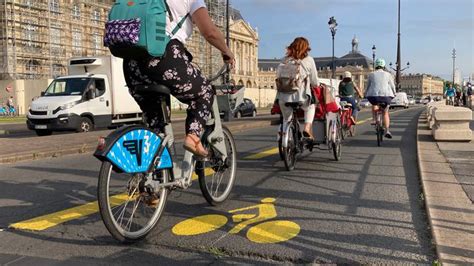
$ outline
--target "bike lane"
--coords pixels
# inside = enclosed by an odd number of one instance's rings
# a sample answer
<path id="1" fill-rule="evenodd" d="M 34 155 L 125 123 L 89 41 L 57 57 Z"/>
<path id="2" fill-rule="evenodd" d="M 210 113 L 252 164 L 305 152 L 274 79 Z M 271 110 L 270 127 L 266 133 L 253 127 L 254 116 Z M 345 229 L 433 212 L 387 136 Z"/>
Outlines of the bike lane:
<path id="1" fill-rule="evenodd" d="M 223 260 L 233 257 L 295 262 L 370 263 L 430 263 L 434 255 L 429 246 L 430 238 L 422 208 L 417 198 L 419 192 L 414 130 L 416 126 L 416 109 L 394 115 L 393 140 L 384 142 L 383 147 L 377 148 L 374 130 L 366 124 L 359 126 L 357 136 L 347 141 L 343 147 L 342 161 L 336 163 L 328 151 L 317 151 L 304 154 L 293 172 L 286 172 L 274 148 L 276 144 L 276 128 L 254 130 L 236 135 L 239 158 L 248 158 L 239 160 L 237 181 L 230 200 L 217 207 L 211 207 L 203 200 L 196 182 L 190 190 L 172 192 L 164 215 L 156 228 L 144 242 L 128 247 L 117 245 L 105 229 L 97 213 L 38 232 L 12 231 L 0 232 L 13 241 L 18 237 L 31 241 L 28 250 L 39 256 L 45 256 L 42 248 L 55 248 L 68 251 L 69 257 L 86 259 L 93 257 L 110 259 L 124 258 L 123 252 L 138 253 L 142 251 L 145 257 L 160 254 L 160 250 L 179 249 L 177 253 L 169 256 L 174 259 L 186 258 L 207 261 L 205 255 L 199 258 L 189 256 L 194 253 L 223 256 Z M 55 169 L 57 175 L 72 175 L 78 182 L 67 184 L 76 188 L 78 192 L 57 196 L 61 190 L 67 191 L 65 182 L 58 181 L 56 185 L 42 183 L 40 193 L 57 190 L 47 204 L 30 208 L 30 213 L 18 215 L 25 219 L 45 214 L 44 209 L 50 206 L 48 213 L 85 201 L 95 200 L 95 186 L 98 163 L 89 157 L 77 156 L 78 162 L 61 172 L 60 167 L 50 160 L 47 167 L 28 164 L 19 164 L 12 166 L 17 170 L 29 169 L 30 173 L 44 171 L 43 176 Z M 200 235 L 185 235 L 174 232 L 175 226 L 190 218 L 204 215 L 214 215 L 226 219 L 219 228 Z M 271 244 L 263 244 L 258 241 L 271 237 L 286 231 L 287 241 Z M 277 231 L 265 222 L 280 221 Z M 24 204 L 35 202 L 35 195 L 23 200 Z M 17 221 L 0 218 L 0 225 Z M 3 250 L 15 250 L 14 244 Z M 258 213 L 263 220 L 257 222 Z M 204 219 L 204 225 L 209 225 L 209 221 Z M 8 198 L 15 198 L 12 191 Z M 33 180 L 30 185 L 36 187 Z M 256 207 L 263 204 L 265 208 Z"/>

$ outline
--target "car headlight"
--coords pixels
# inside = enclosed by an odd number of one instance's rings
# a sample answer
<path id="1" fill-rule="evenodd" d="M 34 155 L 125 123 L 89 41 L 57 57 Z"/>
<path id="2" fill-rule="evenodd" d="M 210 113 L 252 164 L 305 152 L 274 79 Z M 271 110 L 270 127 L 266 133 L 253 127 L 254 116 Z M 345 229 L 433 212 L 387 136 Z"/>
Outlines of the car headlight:
<path id="1" fill-rule="evenodd" d="M 53 114 L 55 114 L 61 110 L 64 110 L 69 109 L 73 107 L 78 103 L 74 102 L 70 102 L 72 103 L 68 103 L 63 105 L 59 107 L 53 111 Z"/>
<path id="2" fill-rule="evenodd" d="M 76 105 L 76 102 L 72 102 L 67 104 L 66 104 L 59 107 L 61 109 L 59 110 L 64 110 L 69 109 Z"/>

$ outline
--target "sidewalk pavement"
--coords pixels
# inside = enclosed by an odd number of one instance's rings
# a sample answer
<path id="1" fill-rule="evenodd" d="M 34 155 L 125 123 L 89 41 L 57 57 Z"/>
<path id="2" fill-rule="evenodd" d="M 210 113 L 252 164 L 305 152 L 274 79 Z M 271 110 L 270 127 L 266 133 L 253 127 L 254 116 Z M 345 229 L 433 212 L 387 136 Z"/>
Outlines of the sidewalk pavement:
<path id="1" fill-rule="evenodd" d="M 433 138 L 427 124 L 426 114 L 422 114 L 419 119 L 418 130 L 418 160 L 426 208 L 439 260 L 443 265 L 456 264 L 474 264 L 474 258 L 474 140 L 468 143 L 464 142 L 436 142 Z M 471 123 L 471 130 L 474 129 L 474 123 Z"/>
<path id="2" fill-rule="evenodd" d="M 86 153 L 93 152 L 96 148 L 99 137 L 106 137 L 114 130 L 103 130 L 101 131 L 94 131 L 86 133 L 61 134 L 42 137 L 14 137 L 0 138 L 0 145 L 1 149 L 0 156 L 0 164 L 39 159 L 62 156 L 65 155 Z M 255 118 L 235 120 L 223 123 L 233 132 L 245 131 L 250 129 L 266 127 L 271 125 L 271 120 L 275 119 L 275 116 L 264 116 Z M 184 121 L 176 121 L 173 125 L 173 129 L 176 141 L 184 138 Z"/>

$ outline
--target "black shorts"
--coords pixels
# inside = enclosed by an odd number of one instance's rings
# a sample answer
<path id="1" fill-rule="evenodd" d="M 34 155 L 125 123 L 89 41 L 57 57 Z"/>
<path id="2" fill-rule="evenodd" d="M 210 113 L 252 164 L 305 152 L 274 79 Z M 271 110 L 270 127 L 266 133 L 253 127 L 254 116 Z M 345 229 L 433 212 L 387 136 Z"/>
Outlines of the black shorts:
<path id="1" fill-rule="evenodd" d="M 381 105 L 389 106 L 390 105 L 393 98 L 394 97 L 384 96 L 371 96 L 367 97 L 368 101 L 373 105 L 378 105 L 383 104 Z"/>

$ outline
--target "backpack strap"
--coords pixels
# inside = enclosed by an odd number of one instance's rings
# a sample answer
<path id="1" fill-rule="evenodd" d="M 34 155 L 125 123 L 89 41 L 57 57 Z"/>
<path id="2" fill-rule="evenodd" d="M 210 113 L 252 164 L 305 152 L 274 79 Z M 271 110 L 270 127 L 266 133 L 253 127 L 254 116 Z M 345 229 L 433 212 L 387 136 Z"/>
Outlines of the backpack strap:
<path id="1" fill-rule="evenodd" d="M 165 6 L 170 18 L 170 22 L 173 22 L 174 20 L 174 18 L 170 10 L 169 5 L 168 5 L 166 0 L 164 2 Z"/>
<path id="2" fill-rule="evenodd" d="M 191 16 L 190 15 L 188 12 L 185 17 L 182 18 L 176 26 L 171 33 L 171 36 L 170 37 L 174 36 L 181 28 L 186 20 L 187 19 Z"/>

